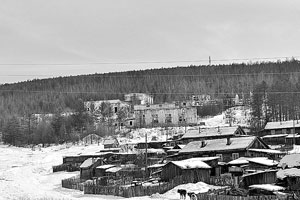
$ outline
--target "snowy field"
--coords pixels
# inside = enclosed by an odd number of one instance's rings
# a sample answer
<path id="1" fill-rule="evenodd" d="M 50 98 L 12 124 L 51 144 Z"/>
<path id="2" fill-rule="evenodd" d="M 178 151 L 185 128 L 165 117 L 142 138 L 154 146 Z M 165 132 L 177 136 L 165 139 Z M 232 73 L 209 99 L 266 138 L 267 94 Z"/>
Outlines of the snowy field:
<path id="1" fill-rule="evenodd" d="M 98 195 L 84 195 L 83 192 L 74 190 L 66 189 L 61 187 L 61 180 L 67 178 L 77 175 L 80 172 L 60 172 L 52 173 L 52 166 L 57 165 L 62 163 L 62 157 L 65 155 L 72 155 L 84 152 L 96 152 L 102 147 L 97 145 L 83 146 L 77 146 L 67 147 L 63 145 L 44 148 L 35 151 L 25 148 L 9 147 L 5 145 L 0 145 L 0 199 L 18 199 L 25 200 L 33 199 L 54 200 L 58 199 L 71 200 L 78 199 L 76 200 L 115 199 L 124 199 L 121 197 Z M 142 197 L 130 198 L 135 200 L 143 199 L 148 200 L 179 199 L 178 188 L 186 188 L 190 191 L 201 192 L 205 192 L 214 187 L 201 182 L 196 184 L 190 184 L 179 186 L 164 194 L 155 194 L 150 197 Z"/>

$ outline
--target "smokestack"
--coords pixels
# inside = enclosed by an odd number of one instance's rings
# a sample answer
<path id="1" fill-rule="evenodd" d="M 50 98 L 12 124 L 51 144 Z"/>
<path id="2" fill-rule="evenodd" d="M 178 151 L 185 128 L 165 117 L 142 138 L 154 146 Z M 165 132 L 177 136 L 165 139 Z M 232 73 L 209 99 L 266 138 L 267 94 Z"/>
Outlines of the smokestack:
<path id="1" fill-rule="evenodd" d="M 226 145 L 230 145 L 231 144 L 231 140 L 230 137 L 227 137 L 227 141 Z"/>

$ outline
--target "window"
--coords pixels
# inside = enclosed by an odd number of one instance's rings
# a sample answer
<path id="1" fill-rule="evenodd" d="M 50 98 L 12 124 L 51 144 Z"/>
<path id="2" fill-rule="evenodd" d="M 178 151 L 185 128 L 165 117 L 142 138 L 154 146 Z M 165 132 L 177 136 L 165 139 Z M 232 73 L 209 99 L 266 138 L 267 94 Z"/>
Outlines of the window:
<path id="1" fill-rule="evenodd" d="M 90 108 L 87 108 L 87 111 L 90 111 Z"/>
<path id="2" fill-rule="evenodd" d="M 294 134 L 295 133 L 295 129 L 293 127 L 290 131 L 291 134 Z"/>
<path id="3" fill-rule="evenodd" d="M 184 123 L 185 121 L 184 117 L 183 116 L 179 116 L 179 123 Z"/>
<path id="4" fill-rule="evenodd" d="M 282 134 L 286 134 L 287 130 L 286 129 L 282 129 Z"/>
<path id="5" fill-rule="evenodd" d="M 118 112 L 118 107 L 114 107 L 115 114 L 116 113 Z"/>
<path id="6" fill-rule="evenodd" d="M 234 160 L 239 158 L 239 153 L 232 153 L 232 159 Z"/>
<path id="7" fill-rule="evenodd" d="M 172 123 L 172 118 L 171 114 L 165 114 L 165 123 Z"/>
<path id="8" fill-rule="evenodd" d="M 217 155 L 215 156 L 220 158 L 219 161 L 223 161 L 223 157 L 222 154 L 215 154 Z"/>
<path id="9" fill-rule="evenodd" d="M 274 135 L 275 134 L 275 130 L 271 130 L 271 135 Z"/>
<path id="10" fill-rule="evenodd" d="M 133 124 L 132 120 L 131 122 L 130 120 L 129 125 L 132 126 Z"/>
<path id="11" fill-rule="evenodd" d="M 158 124 L 158 114 L 153 114 L 152 117 L 153 124 Z"/>

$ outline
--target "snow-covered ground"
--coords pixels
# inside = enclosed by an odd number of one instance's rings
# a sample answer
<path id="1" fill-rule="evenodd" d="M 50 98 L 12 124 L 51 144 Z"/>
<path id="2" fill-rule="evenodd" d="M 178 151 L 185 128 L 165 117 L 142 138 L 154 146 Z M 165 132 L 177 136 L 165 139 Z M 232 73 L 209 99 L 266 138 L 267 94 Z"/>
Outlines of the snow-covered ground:
<path id="1" fill-rule="evenodd" d="M 0 145 L 0 199 L 20 199 L 24 200 L 35 199 L 49 199 L 54 200 L 59 199 L 72 200 L 76 199 L 80 200 L 109 199 L 123 199 L 121 197 L 98 195 L 84 195 L 83 192 L 67 189 L 61 187 L 61 180 L 67 178 L 77 175 L 79 172 L 60 172 L 52 173 L 52 166 L 57 165 L 62 163 L 62 157 L 66 155 L 75 155 L 84 152 L 96 152 L 102 147 L 97 145 L 83 146 L 75 146 L 67 147 L 63 145 L 44 148 L 34 151 L 28 148 L 20 148 L 3 145 Z M 177 192 L 177 188 L 186 188 L 190 191 L 201 192 L 205 192 L 211 188 L 217 188 L 200 182 L 196 184 L 190 184 L 178 186 L 172 190 L 162 195 L 158 194 L 153 195 L 150 197 L 143 197 L 131 198 L 136 200 L 143 199 L 148 200 L 179 199 L 179 195 Z"/>

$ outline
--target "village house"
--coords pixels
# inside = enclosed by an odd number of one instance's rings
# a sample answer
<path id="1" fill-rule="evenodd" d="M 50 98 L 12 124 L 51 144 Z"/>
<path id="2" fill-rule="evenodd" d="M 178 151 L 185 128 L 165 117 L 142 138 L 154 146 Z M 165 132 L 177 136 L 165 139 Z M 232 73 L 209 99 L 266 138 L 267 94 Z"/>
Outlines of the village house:
<path id="1" fill-rule="evenodd" d="M 210 177 L 211 171 L 211 167 L 207 164 L 200 159 L 202 158 L 191 158 L 193 159 L 189 159 L 178 161 L 172 161 L 168 163 L 162 167 L 161 178 L 161 180 L 165 181 L 169 181 L 175 178 L 175 177 L 182 176 L 187 180 L 189 180 L 189 182 L 195 183 L 200 181 L 207 182 L 208 182 Z"/>
<path id="2" fill-rule="evenodd" d="M 260 138 L 253 136 L 246 136 L 244 137 L 238 137 L 232 138 L 228 137 L 228 138 L 209 140 L 195 141 L 188 143 L 180 152 L 179 150 L 178 156 L 187 158 L 194 157 L 204 157 L 215 156 L 220 158 L 220 161 L 227 162 L 234 160 L 240 157 L 244 157 L 248 155 L 248 149 L 270 149 Z"/>
<path id="3" fill-rule="evenodd" d="M 98 166 L 103 165 L 103 160 L 99 158 L 89 158 L 83 162 L 80 166 L 80 179 L 92 179 L 92 177 L 95 177 L 95 168 Z"/>
<path id="4" fill-rule="evenodd" d="M 291 120 L 287 121 L 271 122 L 269 122 L 267 123 L 264 129 L 263 134 L 266 135 L 286 134 L 292 134 L 299 133 L 300 131 L 300 121 L 298 120 Z"/>
<path id="5" fill-rule="evenodd" d="M 246 134 L 243 129 L 239 126 L 235 127 L 221 127 L 204 129 L 198 128 L 200 129 L 191 129 L 186 132 L 179 140 L 180 143 L 185 144 L 186 144 L 193 141 L 208 140 L 225 138 L 230 137 L 234 137 L 245 136 Z"/>
<path id="6" fill-rule="evenodd" d="M 273 184 L 276 182 L 277 176 L 276 177 L 277 170 L 267 170 L 263 171 L 260 171 L 243 175 L 240 182 L 239 186 L 242 188 L 247 188 L 252 185 L 259 184 Z"/>
<path id="7" fill-rule="evenodd" d="M 180 103 L 166 103 L 162 104 L 144 105 L 134 105 L 135 127 L 147 127 L 168 126 L 178 126 L 197 125 L 197 109 L 191 106 L 184 102 Z"/>

